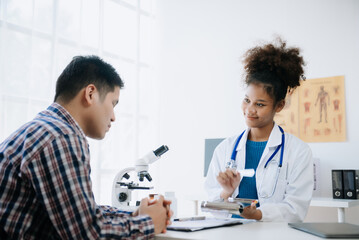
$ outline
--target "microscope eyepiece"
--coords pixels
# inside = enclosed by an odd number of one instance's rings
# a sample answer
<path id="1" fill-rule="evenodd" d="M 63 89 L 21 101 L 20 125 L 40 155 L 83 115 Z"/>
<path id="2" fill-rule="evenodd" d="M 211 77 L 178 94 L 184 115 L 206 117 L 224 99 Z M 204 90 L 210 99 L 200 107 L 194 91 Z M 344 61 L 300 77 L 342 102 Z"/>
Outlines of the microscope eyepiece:
<path id="1" fill-rule="evenodd" d="M 165 145 L 163 145 L 157 149 L 153 151 L 156 156 L 159 157 L 169 150 L 169 148 Z"/>

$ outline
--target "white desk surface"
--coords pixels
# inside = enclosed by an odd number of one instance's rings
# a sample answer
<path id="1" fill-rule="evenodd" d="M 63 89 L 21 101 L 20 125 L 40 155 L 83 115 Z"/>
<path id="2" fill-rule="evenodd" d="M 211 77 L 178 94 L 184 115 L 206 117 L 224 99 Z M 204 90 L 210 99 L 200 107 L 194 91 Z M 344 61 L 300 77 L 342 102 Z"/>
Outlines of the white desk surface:
<path id="1" fill-rule="evenodd" d="M 156 235 L 155 240 L 162 240 L 169 239 L 167 240 L 180 239 L 187 240 L 189 239 L 194 240 L 198 239 L 205 240 L 235 239 L 264 240 L 321 240 L 325 239 L 314 235 L 297 230 L 289 227 L 287 223 L 283 222 L 255 222 L 241 225 L 237 225 L 233 226 L 216 228 L 203 230 L 195 232 L 190 232 L 168 231 L 164 234 Z"/>
<path id="2" fill-rule="evenodd" d="M 311 201 L 310 206 L 323 207 L 328 207 L 347 208 L 357 206 L 359 206 L 359 200 L 343 199 L 322 198 L 321 198 L 313 198 Z"/>

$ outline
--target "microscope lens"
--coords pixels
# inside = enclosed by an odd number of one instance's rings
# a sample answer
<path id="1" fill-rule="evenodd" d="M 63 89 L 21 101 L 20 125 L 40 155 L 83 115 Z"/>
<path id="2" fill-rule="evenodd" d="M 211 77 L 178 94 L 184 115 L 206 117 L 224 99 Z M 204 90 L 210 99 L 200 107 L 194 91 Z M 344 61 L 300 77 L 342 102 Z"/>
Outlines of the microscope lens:
<path id="1" fill-rule="evenodd" d="M 159 157 L 160 156 L 164 154 L 164 153 L 168 151 L 169 148 L 165 145 L 162 145 L 162 146 L 155 150 L 154 153 L 155 155 Z"/>
<path id="2" fill-rule="evenodd" d="M 150 183 L 152 180 L 152 178 L 148 172 L 145 176 Z"/>

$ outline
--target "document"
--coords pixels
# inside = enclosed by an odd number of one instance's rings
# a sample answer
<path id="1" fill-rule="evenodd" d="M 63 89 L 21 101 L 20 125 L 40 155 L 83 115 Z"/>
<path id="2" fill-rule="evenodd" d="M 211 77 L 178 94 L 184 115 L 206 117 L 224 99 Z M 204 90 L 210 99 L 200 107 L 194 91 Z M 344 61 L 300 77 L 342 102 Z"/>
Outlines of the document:
<path id="1" fill-rule="evenodd" d="M 227 218 L 222 218 L 224 219 L 218 218 L 208 218 L 208 217 L 202 220 L 179 221 L 173 221 L 171 225 L 167 226 L 167 230 L 186 231 L 191 232 L 205 229 L 234 225 L 243 224 L 243 219 Z"/>

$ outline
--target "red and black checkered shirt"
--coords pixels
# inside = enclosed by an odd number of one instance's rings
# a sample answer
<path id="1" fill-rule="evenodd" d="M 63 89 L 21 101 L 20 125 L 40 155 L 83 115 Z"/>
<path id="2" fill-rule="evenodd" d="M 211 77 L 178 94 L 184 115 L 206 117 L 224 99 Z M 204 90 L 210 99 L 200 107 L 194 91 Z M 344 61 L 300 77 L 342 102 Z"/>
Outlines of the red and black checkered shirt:
<path id="1" fill-rule="evenodd" d="M 35 119 L 21 127 L 0 145 L 0 225 L 11 239 L 139 239 L 154 238 L 154 224 L 149 216 L 132 217 L 129 212 L 124 212 L 112 207 L 96 205 L 93 194 L 90 176 L 90 157 L 87 139 L 79 126 L 67 111 L 57 103 L 53 103 L 48 109 L 38 114 Z"/>

